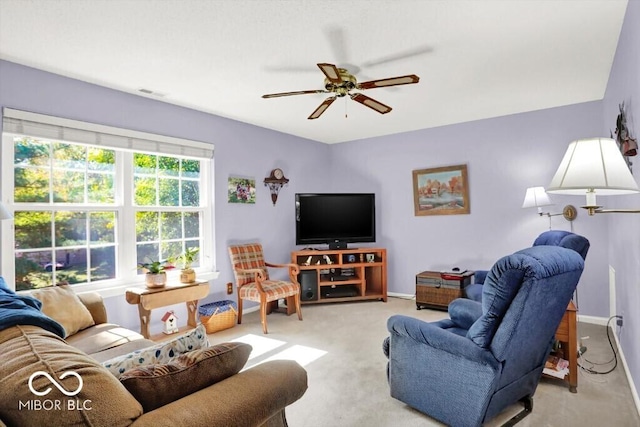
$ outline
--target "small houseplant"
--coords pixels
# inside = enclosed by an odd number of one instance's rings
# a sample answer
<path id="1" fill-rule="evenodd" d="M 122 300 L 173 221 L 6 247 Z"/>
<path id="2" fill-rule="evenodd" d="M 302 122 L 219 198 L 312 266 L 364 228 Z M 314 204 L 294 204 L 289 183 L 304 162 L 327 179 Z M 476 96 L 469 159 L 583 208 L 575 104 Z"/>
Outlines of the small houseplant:
<path id="1" fill-rule="evenodd" d="M 166 271 L 174 267 L 169 260 L 163 261 L 155 261 L 147 258 L 149 262 L 138 263 L 138 268 L 139 268 L 145 271 L 145 283 L 148 288 L 158 288 L 166 286 Z"/>
<path id="2" fill-rule="evenodd" d="M 178 256 L 176 260 L 181 266 L 181 270 L 180 281 L 183 283 L 191 283 L 195 282 L 196 276 L 195 272 L 192 267 L 193 263 L 196 261 L 199 251 L 199 247 L 191 247 L 186 249 L 183 253 Z"/>

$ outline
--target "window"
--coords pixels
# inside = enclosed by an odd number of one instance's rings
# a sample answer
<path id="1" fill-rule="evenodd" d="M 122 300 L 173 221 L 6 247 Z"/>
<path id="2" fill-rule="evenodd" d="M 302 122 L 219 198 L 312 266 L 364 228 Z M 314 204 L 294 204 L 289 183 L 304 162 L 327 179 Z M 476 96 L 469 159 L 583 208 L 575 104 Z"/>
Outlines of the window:
<path id="1" fill-rule="evenodd" d="M 3 118 L 2 197 L 14 209 L 13 229 L 2 228 L 2 253 L 13 253 L 14 257 L 2 257 L 2 274 L 18 291 L 54 285 L 63 281 L 82 289 L 106 289 L 142 281 L 138 263 L 175 258 L 189 248 L 199 247 L 199 259 L 193 266 L 203 271 L 213 271 L 212 197 L 210 193 L 210 171 L 212 150 L 210 145 L 60 119 L 5 109 Z"/>

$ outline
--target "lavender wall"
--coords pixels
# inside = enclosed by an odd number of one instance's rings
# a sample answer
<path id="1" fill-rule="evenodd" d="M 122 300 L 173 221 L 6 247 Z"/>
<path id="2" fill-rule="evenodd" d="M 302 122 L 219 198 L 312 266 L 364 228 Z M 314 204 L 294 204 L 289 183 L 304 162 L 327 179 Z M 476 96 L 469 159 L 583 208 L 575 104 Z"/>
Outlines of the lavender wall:
<path id="1" fill-rule="evenodd" d="M 221 277 L 213 283 L 212 299 L 222 299 L 225 282 L 233 280 L 225 250 L 228 243 L 259 238 L 275 259 L 286 259 L 293 245 L 293 196 L 295 192 L 322 191 L 371 191 L 377 194 L 379 245 L 389 249 L 389 291 L 410 294 L 414 292 L 414 275 L 421 270 L 453 267 L 488 268 L 500 256 L 529 245 L 538 234 L 549 227 L 548 219 L 538 217 L 532 210 L 520 208 L 527 186 L 547 185 L 569 141 L 579 137 L 600 134 L 601 103 L 590 103 L 330 146 L 309 141 L 192 110 L 105 88 L 7 62 L 0 62 L 0 104 L 11 108 L 215 143 L 215 165 L 217 264 Z M 414 217 L 413 209 L 411 170 L 461 163 L 469 165 L 471 215 Z M 583 213 L 573 224 L 574 230 L 588 237 L 593 243 L 579 295 L 581 313 L 597 316 L 606 316 L 607 276 L 605 222 L 599 218 L 588 218 Z M 281 192 L 277 206 L 271 206 L 266 188 L 258 187 L 259 203 L 255 206 L 226 204 L 226 180 L 229 174 L 254 176 L 259 180 L 274 166 L 282 166 L 292 183 Z M 553 217 L 553 228 L 570 229 L 571 224 L 558 217 Z M 126 320 L 115 319 L 129 326 L 138 320 L 129 309 Z M 562 198 L 556 196 L 557 212 L 564 204 Z M 108 304 L 118 307 L 120 299 L 112 299 Z M 578 204 L 582 201 L 569 198 L 569 202 Z"/>
<path id="2" fill-rule="evenodd" d="M 619 337 L 631 375 L 636 387 L 636 400 L 640 390 L 640 314 L 640 222 L 638 214 L 622 214 L 609 216 L 609 245 L 610 255 L 609 262 L 615 271 L 616 283 L 616 313 L 624 317 L 624 326 L 619 329 Z M 608 134 L 609 130 L 615 129 L 615 122 L 618 111 L 618 105 L 624 101 L 629 126 L 632 136 L 638 138 L 640 134 L 640 26 L 640 2 L 629 1 L 618 45 L 603 104 L 603 133 Z M 607 206 L 623 208 L 640 208 L 640 194 L 606 199 Z M 634 164 L 634 176 L 637 182 L 640 171 L 640 157 L 632 157 Z M 635 404 L 640 405 L 637 399 Z"/>
<path id="3" fill-rule="evenodd" d="M 212 291 L 207 301 L 226 299 L 225 284 L 233 279 L 226 248 L 230 242 L 261 241 L 270 258 L 276 262 L 288 261 L 294 242 L 294 195 L 295 191 L 320 190 L 325 178 L 330 146 L 189 109 L 67 78 L 5 61 L 0 61 L 0 106 L 95 123 L 213 143 L 215 147 L 215 163 L 214 167 L 215 203 L 216 263 L 221 276 L 212 282 Z M 227 204 L 226 183 L 229 175 L 254 176 L 257 184 L 257 203 L 253 205 Z M 111 320 L 135 329 L 138 325 L 137 307 L 124 304 L 124 297 L 113 297 L 106 300 Z M 276 206 L 272 205 L 268 189 L 261 185 L 262 179 L 275 167 L 282 167 L 291 184 L 282 190 Z M 165 311 L 155 310 L 151 324 L 153 333 L 161 330 L 160 318 Z M 180 318 L 186 319 L 186 310 L 182 305 L 173 307 Z"/>
<path id="4" fill-rule="evenodd" d="M 469 269 L 488 269 L 500 257 L 529 246 L 540 233 L 549 229 L 549 218 L 537 216 L 535 209 L 521 209 L 526 189 L 531 186 L 547 186 L 559 164 L 569 142 L 577 138 L 601 134 L 601 103 L 594 102 L 564 107 L 346 143 L 333 147 L 331 154 L 335 166 L 333 176 L 334 189 L 376 191 L 378 198 L 378 244 L 389 250 L 389 290 L 412 295 L 415 290 L 415 274 L 426 269 L 448 269 L 456 266 Z M 414 216 L 412 181 L 412 170 L 445 166 L 465 163 L 468 168 L 471 213 L 467 215 Z M 552 228 L 574 231 L 587 237 L 592 244 L 578 292 L 580 314 L 595 316 L 607 316 L 608 281 L 606 218 L 590 218 L 581 210 L 572 225 L 560 216 L 552 218 Z M 567 202 L 578 206 L 585 201 L 574 197 L 551 196 L 557 205 L 550 207 L 551 212 L 560 212 Z"/>

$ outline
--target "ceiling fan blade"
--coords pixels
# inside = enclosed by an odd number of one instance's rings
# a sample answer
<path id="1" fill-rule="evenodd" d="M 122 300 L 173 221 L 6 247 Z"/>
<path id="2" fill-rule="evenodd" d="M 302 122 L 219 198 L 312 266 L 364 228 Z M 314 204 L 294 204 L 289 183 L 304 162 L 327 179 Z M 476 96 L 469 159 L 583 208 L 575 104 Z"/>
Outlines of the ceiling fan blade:
<path id="1" fill-rule="evenodd" d="M 385 114 L 391 112 L 392 108 L 360 93 L 355 94 L 350 94 L 351 99 L 364 105 L 380 113 L 381 114 Z"/>
<path id="2" fill-rule="evenodd" d="M 265 66 L 263 69 L 268 72 L 273 72 L 284 73 L 282 72 L 291 73 L 308 73 L 312 72 L 315 73 L 316 69 L 311 66 L 307 66 L 291 65 L 292 66 L 284 65 L 275 65 L 273 66 Z"/>
<path id="3" fill-rule="evenodd" d="M 412 75 L 408 75 L 395 77 L 369 81 L 358 83 L 357 88 L 360 89 L 367 89 L 400 85 L 410 84 L 414 84 L 419 82 L 419 77 L 413 73 Z"/>
<path id="4" fill-rule="evenodd" d="M 296 95 L 309 94 L 323 93 L 327 93 L 327 91 L 325 90 L 307 90 L 305 91 L 301 91 L 287 92 L 281 93 L 267 94 L 262 96 L 262 98 L 272 98 L 288 96 Z"/>
<path id="5" fill-rule="evenodd" d="M 406 59 L 426 54 L 431 52 L 434 50 L 430 46 L 425 45 L 406 50 L 400 52 L 364 62 L 361 66 L 368 67 L 372 67 L 380 65 L 387 63 Z"/>
<path id="6" fill-rule="evenodd" d="M 339 26 L 331 26 L 324 29 L 324 33 L 329 42 L 333 55 L 334 59 L 337 63 L 341 64 L 346 61 L 349 56 L 346 48 L 347 44 L 346 41 L 344 28 Z"/>
<path id="7" fill-rule="evenodd" d="M 333 96 L 328 98 L 321 104 L 316 109 L 308 118 L 309 120 L 316 119 L 321 116 L 328 107 L 335 101 L 336 98 L 337 97 Z"/>
<path id="8" fill-rule="evenodd" d="M 334 64 L 322 63 L 317 64 L 320 69 L 325 75 L 330 82 L 337 84 L 339 84 L 343 82 L 338 69 Z"/>

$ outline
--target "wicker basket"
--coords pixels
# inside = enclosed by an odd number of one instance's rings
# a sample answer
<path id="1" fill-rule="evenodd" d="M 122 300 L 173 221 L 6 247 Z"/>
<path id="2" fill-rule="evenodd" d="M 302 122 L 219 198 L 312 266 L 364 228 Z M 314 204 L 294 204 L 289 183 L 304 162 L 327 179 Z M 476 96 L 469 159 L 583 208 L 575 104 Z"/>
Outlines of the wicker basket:
<path id="1" fill-rule="evenodd" d="M 200 321 L 205 326 L 207 333 L 213 333 L 233 327 L 236 322 L 237 310 L 235 301 L 225 300 L 202 305 L 199 309 Z"/>

